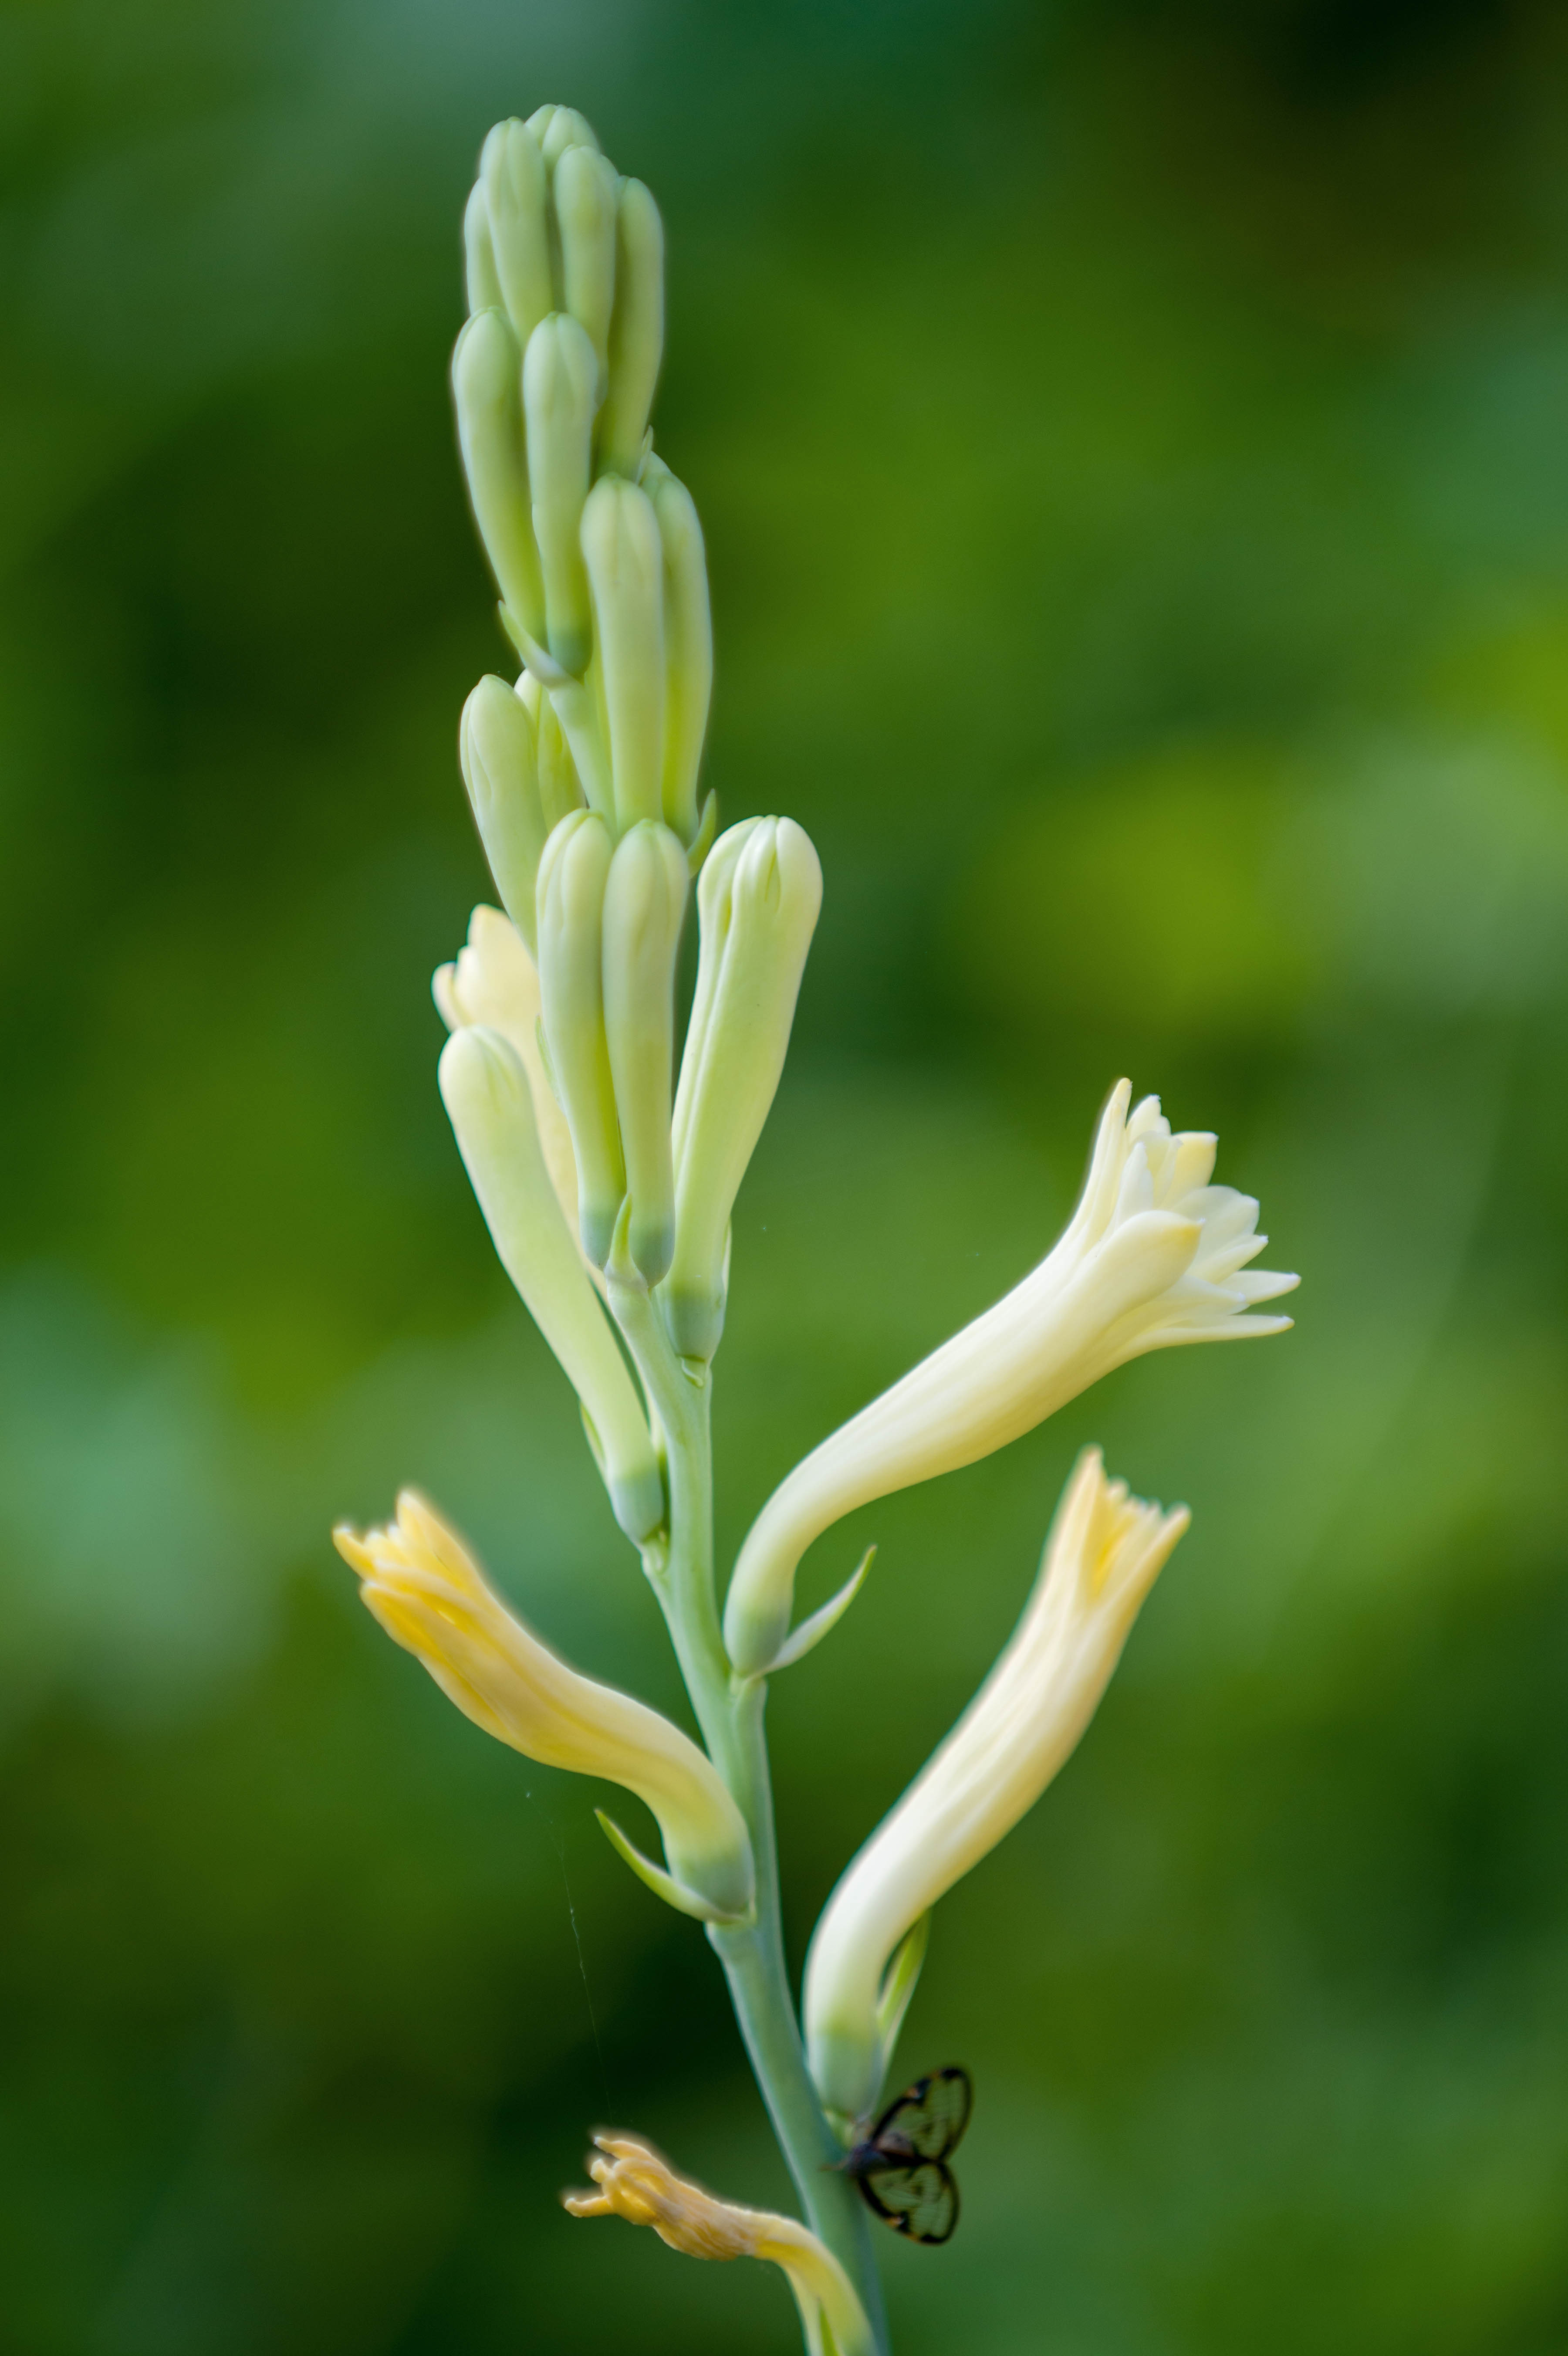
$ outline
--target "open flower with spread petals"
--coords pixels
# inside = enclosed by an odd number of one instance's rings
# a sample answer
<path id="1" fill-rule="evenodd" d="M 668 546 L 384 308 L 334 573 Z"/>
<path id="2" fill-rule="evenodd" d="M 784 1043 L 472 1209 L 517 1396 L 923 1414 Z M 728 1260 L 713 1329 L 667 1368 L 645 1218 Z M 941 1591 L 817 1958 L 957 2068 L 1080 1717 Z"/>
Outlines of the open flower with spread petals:
<path id="1" fill-rule="evenodd" d="M 1026 1815 L 1076 1746 L 1108 1684 L 1139 1608 L 1189 1520 L 1185 1507 L 1168 1512 L 1130 1496 L 1124 1483 L 1106 1480 L 1098 1449 L 1082 1455 L 1053 1520 L 1036 1585 L 1013 1636 L 968 1709 L 840 1879 L 816 1929 L 805 1970 L 805 2015 L 811 2069 L 826 2106 L 848 2124 L 862 2119 L 876 2104 L 908 1988 L 891 2005 L 889 1961 L 933 1905 Z"/>
<path id="2" fill-rule="evenodd" d="M 680 1730 L 636 1699 L 581 1676 L 560 1660 L 494 1592 L 458 1537 L 421 1496 L 405 1489 L 393 1523 L 359 1535 L 344 1526 L 333 1532 L 337 1548 L 361 1580 L 361 1599 L 393 1639 L 418 1657 L 443 1690 L 476 1725 L 534 1761 L 620 1783 L 644 1800 L 660 1825 L 669 1872 L 631 1855 L 644 1879 L 680 1910 L 711 1922 L 744 1920 L 752 1905 L 754 1873 L 749 1837 L 739 1809 L 708 1757 Z M 631 1846 L 620 1836 L 615 1844 L 625 1856 Z"/>
<path id="3" fill-rule="evenodd" d="M 764 1674 L 787 1640 L 795 1569 L 811 1541 L 850 1510 L 904 1487 L 975 1462 L 1021 1436 L 1108 1372 L 1147 1352 L 1180 1344 L 1260 1336 L 1286 1329 L 1290 1319 L 1248 1312 L 1295 1287 L 1297 1277 L 1249 1268 L 1268 1239 L 1256 1234 L 1257 1202 L 1228 1187 L 1210 1184 L 1217 1142 L 1210 1133 L 1172 1133 L 1153 1097 L 1128 1113 L 1130 1086 L 1120 1082 L 1104 1110 L 1084 1188 L 1072 1221 L 1048 1257 L 1011 1291 L 832 1435 L 787 1476 L 754 1524 L 739 1558 L 723 1622 L 731 1660 L 742 1675 Z"/>
<path id="4" fill-rule="evenodd" d="M 823 2323 L 828 2327 L 837 2356 L 871 2356 L 874 2343 L 865 2313 L 844 2269 L 816 2236 L 796 2220 L 722 2201 L 676 2172 L 654 2147 L 627 2135 L 596 2134 L 588 2170 L 598 2190 L 562 2195 L 563 2205 L 578 2218 L 616 2214 L 631 2223 L 653 2227 L 668 2247 L 696 2258 L 723 2260 L 750 2256 L 771 2261 L 784 2269 L 799 2307 L 810 2356 L 824 2356 Z"/>

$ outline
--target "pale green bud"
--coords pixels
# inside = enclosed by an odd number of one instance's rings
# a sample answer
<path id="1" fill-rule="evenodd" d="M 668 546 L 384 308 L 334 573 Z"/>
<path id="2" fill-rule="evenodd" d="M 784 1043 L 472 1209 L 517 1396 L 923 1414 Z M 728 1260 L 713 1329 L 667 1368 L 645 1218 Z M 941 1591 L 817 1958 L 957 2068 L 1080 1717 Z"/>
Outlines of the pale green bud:
<path id="1" fill-rule="evenodd" d="M 576 319 L 558 312 L 542 320 L 530 337 L 523 361 L 522 382 L 533 525 L 543 574 L 544 633 L 550 657 L 567 671 L 580 677 L 586 665 L 591 647 L 589 601 L 579 531 L 590 482 L 592 434 L 596 409 L 598 363 L 588 334 Z"/>
<path id="2" fill-rule="evenodd" d="M 563 730 L 550 697 L 543 693 L 538 680 L 525 669 L 516 689 L 533 720 L 536 731 L 539 789 L 547 837 L 562 817 L 583 806 L 584 795 Z"/>
<path id="3" fill-rule="evenodd" d="M 660 816 L 666 700 L 662 546 L 652 503 L 645 492 L 621 477 L 606 476 L 594 486 L 583 510 L 581 540 L 592 596 L 596 648 L 601 666 L 617 824 L 621 830 Z"/>
<path id="4" fill-rule="evenodd" d="M 742 837 L 738 855 L 724 856 L 729 837 L 721 838 L 704 871 L 699 891 L 703 979 L 682 1070 L 676 1251 L 662 1297 L 671 1337 L 679 1355 L 707 1360 L 717 1348 L 724 1321 L 726 1239 L 733 1204 L 771 1106 L 785 1057 L 802 974 L 820 907 L 822 881 L 817 855 L 804 830 L 789 819 L 766 818 L 731 831 Z"/>
<path id="5" fill-rule="evenodd" d="M 603 916 L 613 845 L 608 826 L 595 812 L 579 810 L 561 819 L 547 841 L 539 869 L 537 946 L 543 1023 L 554 1081 L 570 1128 L 579 1178 L 579 1212 L 583 1250 L 595 1266 L 604 1266 L 626 1187 L 605 1031 L 603 981 Z"/>
<path id="6" fill-rule="evenodd" d="M 471 1025 L 455 1032 L 440 1057 L 439 1085 L 464 1162 L 503 1265 L 539 1330 L 576 1389 L 596 1441 L 595 1451 L 617 1520 L 635 1543 L 645 1539 L 664 1519 L 662 1483 L 645 1417 L 565 1220 L 541 1151 L 527 1075 L 514 1051 L 498 1031 Z"/>
<path id="7" fill-rule="evenodd" d="M 635 477 L 662 358 L 664 327 L 664 248 L 662 222 L 651 192 L 639 180 L 628 179 L 620 187 L 617 209 L 614 297 L 608 343 L 608 393 L 600 423 L 600 463 L 607 471 Z"/>
<path id="8" fill-rule="evenodd" d="M 538 867 L 548 831 L 539 789 L 535 722 L 522 699 L 501 679 L 486 675 L 472 692 L 464 709 L 460 733 L 460 756 L 464 778 L 485 855 L 504 905 L 533 954 L 536 941 L 535 890 Z"/>
<path id="9" fill-rule="evenodd" d="M 496 268 L 483 181 L 478 181 L 472 189 L 465 211 L 464 227 L 467 301 L 471 316 L 490 308 L 505 309 L 504 298 Z"/>
<path id="10" fill-rule="evenodd" d="M 528 127 L 537 138 L 548 170 L 552 170 L 568 145 L 580 145 L 597 151 L 601 144 L 592 127 L 577 110 L 560 105 L 548 104 L 539 108 L 528 118 Z"/>
<path id="11" fill-rule="evenodd" d="M 503 311 L 487 307 L 470 319 L 458 337 L 453 359 L 453 380 L 460 446 L 476 523 L 504 602 L 526 631 L 537 637 L 543 631 L 546 605 L 539 558 L 530 524 L 528 478 L 518 401 L 519 349 Z"/>
<path id="12" fill-rule="evenodd" d="M 685 851 L 672 832 L 655 819 L 635 824 L 615 848 L 603 901 L 604 1021 L 624 1155 L 630 1204 L 628 1242 L 633 1261 L 650 1288 L 658 1284 L 669 1265 L 675 1225 L 671 1123 L 675 973 L 688 882 Z"/>
<path id="13" fill-rule="evenodd" d="M 688 489 L 665 469 L 649 487 L 663 549 L 667 696 L 662 791 L 666 822 L 690 846 L 698 829 L 698 780 L 708 721 L 713 674 L 712 632 L 704 541 L 696 507 Z"/>
<path id="14" fill-rule="evenodd" d="M 525 350 L 535 327 L 554 307 L 547 215 L 548 174 L 538 141 L 526 124 L 515 119 L 494 126 L 481 156 L 480 183 L 484 190 L 492 251 L 502 298 L 521 350 Z"/>
<path id="15" fill-rule="evenodd" d="M 615 289 L 617 177 L 609 160 L 592 147 L 573 145 L 562 154 L 553 174 L 553 192 L 560 241 L 562 307 L 581 324 L 592 343 L 598 365 L 597 391 L 602 401 L 607 381 L 609 332 Z"/>

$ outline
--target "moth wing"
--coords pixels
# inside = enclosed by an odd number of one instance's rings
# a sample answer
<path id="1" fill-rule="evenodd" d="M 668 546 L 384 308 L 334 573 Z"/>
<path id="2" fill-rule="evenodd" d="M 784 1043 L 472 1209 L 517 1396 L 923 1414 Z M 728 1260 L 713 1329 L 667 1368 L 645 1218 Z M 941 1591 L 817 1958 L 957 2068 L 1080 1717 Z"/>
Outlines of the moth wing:
<path id="1" fill-rule="evenodd" d="M 943 2160 L 955 2150 L 968 2124 L 973 2098 L 968 2072 L 954 2066 L 920 2080 L 894 2103 L 878 2123 L 870 2141 L 893 2152 L 909 2151 L 926 2160 Z"/>
<path id="2" fill-rule="evenodd" d="M 911 2240 L 926 2244 L 940 2244 L 949 2239 L 956 2224 L 959 2206 L 956 2184 L 948 2170 L 939 2162 L 925 2162 L 916 2167 L 891 2167 L 871 2171 L 861 2180 L 861 2189 L 871 2208 Z"/>

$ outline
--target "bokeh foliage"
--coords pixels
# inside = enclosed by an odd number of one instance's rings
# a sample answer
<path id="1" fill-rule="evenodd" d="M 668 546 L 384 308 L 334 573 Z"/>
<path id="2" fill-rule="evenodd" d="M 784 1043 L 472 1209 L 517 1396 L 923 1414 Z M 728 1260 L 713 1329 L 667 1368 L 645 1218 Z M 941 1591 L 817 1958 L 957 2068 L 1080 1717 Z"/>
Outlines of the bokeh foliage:
<path id="1" fill-rule="evenodd" d="M 708 525 L 720 658 L 710 770 L 727 811 L 789 810 L 821 848 L 828 891 L 790 1075 L 741 1209 L 718 1409 L 727 1541 L 802 1449 L 1032 1262 L 1069 1204 L 1100 1095 L 1121 1069 L 1221 1145 L 1307 1287 L 1287 1341 L 1140 1364 L 1001 1459 L 856 1517 L 807 1566 L 812 1601 L 877 1537 L 878 1570 L 841 1632 L 773 1697 L 795 1953 L 843 1860 L 959 1708 L 1013 1619 L 1075 1447 L 1196 1515 L 1084 1750 L 1027 1826 L 944 1906 L 902 2058 L 970 2063 L 980 2091 L 953 2248 L 887 2253 L 900 2350 L 1008 2356 L 1553 2356 L 1568 2340 L 1568 1589 L 1561 1535 L 1568 975 L 1568 29 L 1548 0 L 9 0 L 0 19 L 1 947 L 8 1119 L 0 1305 L 2 2347 L 21 2356 L 396 2356 L 791 2347 L 783 2287 L 557 2211 L 592 2120 L 635 2126 L 735 2197 L 784 2194 L 708 1951 L 598 1841 L 587 1793 L 487 1745 L 365 1621 L 325 1531 L 417 1478 L 470 1530 L 539 1627 L 582 1664 L 678 1708 L 655 1613 L 580 1449 L 573 1403 L 494 1264 L 436 1100 L 427 979 L 486 887 L 454 772 L 460 699 L 502 654 L 459 488 L 443 376 L 460 311 L 455 227 L 479 137 L 496 114 L 570 98 L 661 198 L 672 243 L 672 351 L 656 421 Z"/>

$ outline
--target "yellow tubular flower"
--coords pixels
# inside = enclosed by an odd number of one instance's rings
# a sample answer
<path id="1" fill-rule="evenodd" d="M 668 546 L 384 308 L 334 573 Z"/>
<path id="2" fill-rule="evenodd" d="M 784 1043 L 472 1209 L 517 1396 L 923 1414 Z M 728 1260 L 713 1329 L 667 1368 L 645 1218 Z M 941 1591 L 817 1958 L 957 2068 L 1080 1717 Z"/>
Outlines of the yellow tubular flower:
<path id="1" fill-rule="evenodd" d="M 804 2010 L 811 2069 L 826 2106 L 848 2123 L 861 2120 L 875 2107 L 889 2059 L 884 1975 L 898 1945 L 933 1904 L 1026 1815 L 1078 1743 L 1109 1681 L 1138 1610 L 1190 1519 L 1185 1507 L 1168 1512 L 1129 1496 L 1125 1483 L 1107 1481 L 1098 1449 L 1082 1455 L 1053 1520 L 1036 1585 L 1013 1636 L 968 1709 L 840 1879 L 816 1929 L 806 1965 Z"/>
<path id="2" fill-rule="evenodd" d="M 625 1365 L 584 1269 L 577 1238 L 567 1224 L 539 1148 L 528 1078 L 517 1057 L 500 1033 L 473 1025 L 456 1031 L 443 1052 L 438 1072 L 441 1090 L 465 1167 L 504 1268 L 578 1395 L 591 1440 L 618 1523 L 635 1544 L 648 1538 L 664 1520 L 663 1486 L 649 1429 Z"/>
<path id="3" fill-rule="evenodd" d="M 667 2245 L 688 2256 L 717 2261 L 755 2256 L 784 2269 L 798 2304 L 810 2356 L 824 2356 L 823 2324 L 830 2330 L 836 2356 L 871 2356 L 873 2340 L 863 2309 L 842 2265 L 807 2228 L 794 2219 L 720 2201 L 693 2181 L 678 2175 L 652 2146 L 628 2136 L 599 2133 L 587 2169 L 598 2190 L 562 2195 L 563 2205 L 577 2217 L 618 2215 L 630 2223 L 652 2227 Z"/>
<path id="4" fill-rule="evenodd" d="M 1147 1352 L 1182 1344 L 1273 1334 L 1292 1321 L 1247 1312 L 1295 1288 L 1297 1277 L 1248 1268 L 1267 1240 L 1256 1234 L 1257 1202 L 1210 1181 L 1217 1144 L 1211 1134 L 1172 1132 L 1152 1097 L 1129 1112 L 1130 1085 L 1120 1081 L 1104 1111 L 1084 1189 L 1071 1224 L 1048 1257 L 1006 1296 L 831 1436 L 789 1474 L 764 1508 L 743 1546 L 725 1608 L 725 1635 L 735 1668 L 746 1675 L 764 1674 L 787 1638 L 795 1569 L 808 1544 L 847 1513 L 882 1495 L 976 1461 L 1021 1436 L 1112 1369 Z"/>
<path id="5" fill-rule="evenodd" d="M 333 1532 L 336 1547 L 361 1580 L 361 1599 L 394 1641 L 414 1655 L 458 1708 L 486 1732 L 539 1762 L 617 1783 L 644 1800 L 659 1823 L 669 1868 L 672 1901 L 705 1920 L 735 1922 L 749 1915 L 755 1886 L 750 1841 L 740 1811 L 709 1759 L 683 1732 L 644 1704 L 569 1668 L 495 1593 L 455 1533 L 417 1492 L 400 1492 L 395 1523 L 359 1534 L 342 1525 Z"/>

